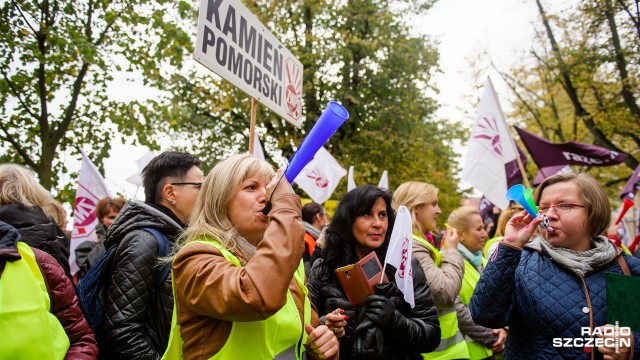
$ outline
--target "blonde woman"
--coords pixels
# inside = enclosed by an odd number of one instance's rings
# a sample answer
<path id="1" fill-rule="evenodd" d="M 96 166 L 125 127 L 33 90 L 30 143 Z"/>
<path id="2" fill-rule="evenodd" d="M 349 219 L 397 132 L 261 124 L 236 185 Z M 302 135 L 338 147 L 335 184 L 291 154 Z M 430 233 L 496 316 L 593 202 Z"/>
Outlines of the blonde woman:
<path id="1" fill-rule="evenodd" d="M 439 249 L 431 233 L 436 229 L 436 221 L 441 212 L 438 203 L 438 189 L 433 185 L 422 182 L 406 182 L 398 187 L 394 193 L 393 208 L 397 211 L 400 206 L 406 206 L 412 215 L 413 231 L 413 243 L 412 252 L 414 257 L 418 259 L 424 271 L 436 305 L 441 328 L 441 343 L 434 352 L 422 355 L 426 359 L 436 359 L 444 358 L 461 359 L 468 358 L 467 347 L 459 328 L 454 304 L 460 291 L 464 270 L 464 260 L 457 250 L 458 240 L 457 233 L 449 228 L 441 241 L 442 245 Z"/>
<path id="2" fill-rule="evenodd" d="M 465 270 L 460 293 L 460 300 L 456 304 L 459 327 L 466 339 L 470 360 L 490 359 L 494 352 L 502 352 L 507 334 L 506 329 L 491 329 L 475 324 L 472 319 L 468 306 L 473 292 L 487 261 L 482 255 L 483 246 L 488 236 L 483 224 L 482 218 L 478 209 L 470 206 L 463 206 L 452 212 L 447 221 L 450 227 L 457 231 L 459 239 L 458 250 L 465 260 Z"/>
<path id="3" fill-rule="evenodd" d="M 31 171 L 24 167 L 16 164 L 1 164 L 0 169 L 0 220 L 15 227 L 20 233 L 22 241 L 53 256 L 70 279 L 69 254 L 69 242 L 63 231 L 46 213 L 44 208 L 49 206 L 54 200 L 51 194 L 38 183 Z"/>
<path id="4" fill-rule="evenodd" d="M 318 326 L 317 314 L 312 311 L 304 282 L 304 269 L 302 262 L 304 229 L 301 218 L 301 202 L 280 170 L 275 174 L 270 164 L 248 155 L 235 155 L 215 166 L 206 178 L 194 208 L 189 227 L 182 236 L 183 244 L 174 259 L 172 267 L 175 305 L 171 339 L 165 358 L 214 359 L 300 359 L 305 354 L 313 358 L 335 358 L 338 352 L 338 342 L 334 334 L 324 325 Z M 269 198 L 273 207 L 268 216 L 262 212 Z"/>

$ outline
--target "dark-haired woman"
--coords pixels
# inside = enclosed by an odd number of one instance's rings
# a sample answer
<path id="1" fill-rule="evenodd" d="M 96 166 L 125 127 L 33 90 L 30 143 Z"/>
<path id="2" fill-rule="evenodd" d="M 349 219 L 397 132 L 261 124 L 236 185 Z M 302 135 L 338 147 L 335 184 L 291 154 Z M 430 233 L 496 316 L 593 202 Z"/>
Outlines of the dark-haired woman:
<path id="1" fill-rule="evenodd" d="M 429 352 L 437 347 L 440 339 L 440 330 L 435 307 L 423 270 L 414 258 L 412 265 L 414 285 L 415 307 L 411 308 L 394 282 L 396 269 L 388 265 L 385 273 L 390 283 L 377 286 L 376 295 L 370 295 L 365 304 L 357 306 L 351 305 L 334 272 L 338 268 L 356 262 L 374 251 L 382 264 L 385 258 L 395 217 L 391 204 L 391 193 L 369 184 L 355 188 L 342 198 L 330 224 L 326 228 L 323 258 L 315 263 L 311 271 L 308 285 L 310 295 L 322 320 L 340 339 L 340 359 L 402 359 L 419 358 L 421 353 Z"/>

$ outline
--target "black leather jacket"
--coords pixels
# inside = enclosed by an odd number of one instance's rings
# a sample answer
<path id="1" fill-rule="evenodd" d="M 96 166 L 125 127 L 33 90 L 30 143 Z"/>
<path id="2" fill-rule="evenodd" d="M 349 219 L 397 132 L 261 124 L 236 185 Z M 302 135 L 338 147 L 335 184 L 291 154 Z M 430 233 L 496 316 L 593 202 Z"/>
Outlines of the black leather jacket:
<path id="1" fill-rule="evenodd" d="M 105 322 L 97 332 L 101 359 L 160 359 L 166 349 L 169 337 L 173 306 L 173 300 L 170 275 L 159 289 L 154 288 L 159 275 L 158 266 L 158 242 L 154 236 L 142 228 L 149 227 L 154 228 L 165 234 L 171 243 L 182 228 L 178 222 L 150 205 L 137 201 L 127 201 L 112 226 L 108 229 L 105 247 L 118 246 L 116 251 L 102 296 L 104 300 Z"/>
<path id="2" fill-rule="evenodd" d="M 344 315 L 349 316 L 345 330 L 346 334 L 340 339 L 340 359 L 365 359 L 369 360 L 384 359 L 421 359 L 420 354 L 434 350 L 439 345 L 441 333 L 436 309 L 425 275 L 418 261 L 414 258 L 412 262 L 415 304 L 413 309 L 404 301 L 403 295 L 395 285 L 379 288 L 378 293 L 389 298 L 395 304 L 395 311 L 390 324 L 386 329 L 381 328 L 366 316 L 367 308 L 366 304 L 355 307 L 350 304 L 336 277 L 332 275 L 329 281 L 323 281 L 320 276 L 320 267 L 322 260 L 316 261 L 310 272 L 308 287 L 311 298 L 322 321 L 326 314 L 338 308 L 344 309 Z M 387 265 L 386 275 L 390 281 L 394 282 L 395 269 L 391 266 Z"/>

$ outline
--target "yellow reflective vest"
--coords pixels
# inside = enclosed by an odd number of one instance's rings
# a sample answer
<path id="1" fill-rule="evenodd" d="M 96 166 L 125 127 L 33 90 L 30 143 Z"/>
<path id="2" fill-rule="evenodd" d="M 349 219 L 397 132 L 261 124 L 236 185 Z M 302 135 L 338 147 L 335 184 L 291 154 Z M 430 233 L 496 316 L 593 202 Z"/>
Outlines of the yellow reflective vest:
<path id="1" fill-rule="evenodd" d="M 11 262 L 7 261 L 0 280 L 0 359 L 14 360 L 47 359 L 64 359 L 70 345 L 69 339 L 63 327 L 59 321 L 50 311 L 50 299 L 44 278 L 37 263 L 33 250 L 24 242 L 18 242 L 17 247 L 22 259 Z"/>
<path id="2" fill-rule="evenodd" d="M 466 259 L 464 260 L 465 270 L 460 293 L 461 301 L 466 307 L 469 303 L 476 285 L 480 278 L 480 274 L 476 268 Z M 492 350 L 473 340 L 467 338 L 467 346 L 469 353 L 469 359 L 473 360 L 484 359 L 493 355 Z M 483 266 L 486 266 L 487 260 L 483 256 L 482 261 Z"/>
<path id="3" fill-rule="evenodd" d="M 441 338 L 439 346 L 433 352 L 422 354 L 423 359 L 434 360 L 461 359 L 468 359 L 469 355 L 467 346 L 463 336 L 459 330 L 457 316 L 454 305 L 449 308 L 445 309 L 438 308 L 438 318 L 440 323 L 441 333 Z M 423 238 L 414 234 L 412 239 L 427 247 L 433 253 L 435 257 L 434 261 L 437 267 L 441 267 L 441 263 L 442 257 L 439 251 L 431 244 Z"/>
<path id="4" fill-rule="evenodd" d="M 275 359 L 284 360 L 303 359 L 304 345 L 307 339 L 307 335 L 291 292 L 288 291 L 286 304 L 275 314 L 265 320 L 245 322 L 233 322 L 229 337 L 221 349 L 210 359 Z M 169 345 L 162 359 L 172 360 L 177 359 L 183 359 L 182 347 L 183 343 L 180 333 L 180 326 L 177 321 L 177 310 L 174 290 L 174 305 Z M 311 320 L 311 306 L 307 295 L 308 291 L 304 283 L 304 266 L 302 261 L 293 276 L 305 295 L 304 312 L 304 324 L 309 324 Z M 206 244 L 217 248 L 225 258 L 236 266 L 241 267 L 239 259 L 232 253 L 218 242 L 213 240 L 200 240 L 192 242 Z"/>

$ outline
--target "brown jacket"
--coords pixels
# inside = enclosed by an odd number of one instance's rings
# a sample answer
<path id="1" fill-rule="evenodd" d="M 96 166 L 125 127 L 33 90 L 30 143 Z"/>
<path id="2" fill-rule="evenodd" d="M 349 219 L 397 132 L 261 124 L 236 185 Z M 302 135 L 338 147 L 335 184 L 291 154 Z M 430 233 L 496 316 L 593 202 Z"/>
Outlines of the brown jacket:
<path id="1" fill-rule="evenodd" d="M 449 249 L 447 248 L 440 250 L 442 258 L 441 263 L 441 267 L 437 267 L 433 259 L 436 256 L 425 246 L 417 241 L 413 241 L 412 251 L 412 255 L 418 259 L 424 271 L 436 305 L 440 309 L 444 309 L 449 308 L 454 305 L 456 298 L 459 294 L 464 273 L 464 260 L 461 254 L 455 249 Z"/>
<path id="2" fill-rule="evenodd" d="M 185 359 L 208 359 L 219 351 L 228 339 L 233 321 L 256 321 L 266 319 L 281 309 L 287 301 L 287 289 L 291 290 L 302 319 L 304 296 L 293 276 L 298 267 L 304 250 L 304 229 L 301 219 L 301 205 L 299 197 L 293 194 L 283 194 L 272 200 L 273 207 L 270 213 L 270 222 L 262 240 L 258 245 L 255 254 L 248 262 L 236 254 L 244 266 L 238 267 L 226 260 L 216 248 L 203 244 L 189 244 L 179 251 L 172 265 L 177 307 L 177 318 L 181 328 L 181 334 L 184 341 L 183 351 Z M 312 316 L 312 323 L 314 327 L 319 324 L 315 310 Z"/>

